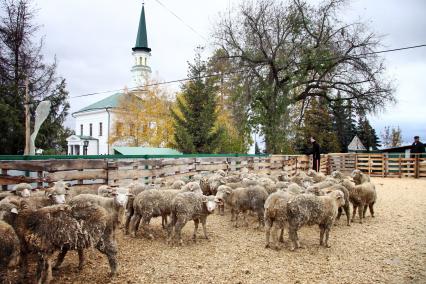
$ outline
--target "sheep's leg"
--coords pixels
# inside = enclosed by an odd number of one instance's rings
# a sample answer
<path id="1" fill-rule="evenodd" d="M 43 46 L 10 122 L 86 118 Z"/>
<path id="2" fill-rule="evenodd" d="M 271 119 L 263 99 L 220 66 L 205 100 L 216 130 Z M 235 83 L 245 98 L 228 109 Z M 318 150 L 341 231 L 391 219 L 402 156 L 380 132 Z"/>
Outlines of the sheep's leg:
<path id="1" fill-rule="evenodd" d="M 99 241 L 96 247 L 99 251 L 107 256 L 110 268 L 111 271 L 110 276 L 114 277 L 117 273 L 118 266 L 117 263 L 117 250 L 116 243 L 111 239 L 113 238 L 109 238 Z"/>
<path id="2" fill-rule="evenodd" d="M 129 213 L 128 211 L 126 215 L 125 228 L 125 234 L 128 235 L 129 233 L 129 227 L 131 219 L 134 214 L 134 212 L 133 208 L 131 209 L 129 209 Z"/>
<path id="3" fill-rule="evenodd" d="M 260 229 L 261 230 L 264 226 L 265 228 L 264 214 L 264 210 L 260 210 L 257 212 L 258 218 L 258 229 Z"/>
<path id="4" fill-rule="evenodd" d="M 167 220 L 167 215 L 163 215 L 162 218 L 162 228 L 165 229 L 166 229 L 168 221 Z"/>
<path id="5" fill-rule="evenodd" d="M 151 216 L 143 216 L 142 221 L 142 226 L 144 234 L 144 235 L 148 237 L 146 238 L 153 239 L 154 237 L 150 230 L 149 225 L 151 218 Z"/>
<path id="6" fill-rule="evenodd" d="M 338 213 L 336 219 L 336 220 L 340 220 L 340 218 L 342 214 L 342 209 L 340 206 L 338 209 Z"/>
<path id="7" fill-rule="evenodd" d="M 244 211 L 243 212 L 242 211 L 244 224 L 247 228 L 249 225 L 248 221 L 247 216 L 250 212 Z"/>
<path id="8" fill-rule="evenodd" d="M 284 226 L 282 226 L 280 233 L 279 242 L 284 243 L 284 236 L 283 238 L 284 232 Z"/>
<path id="9" fill-rule="evenodd" d="M 325 230 L 325 247 L 329 248 L 331 247 L 328 243 L 329 237 L 330 227 L 326 227 Z"/>
<path id="10" fill-rule="evenodd" d="M 135 237 L 136 236 L 136 232 L 138 228 L 139 222 L 140 224 L 141 215 L 137 214 L 135 214 L 131 217 L 130 226 L 130 235 L 131 237 Z"/>
<path id="11" fill-rule="evenodd" d="M 19 279 L 23 281 L 23 279 L 27 278 L 28 274 L 28 256 L 26 252 L 21 251 L 20 257 L 21 261 L 20 266 L 20 274 Z"/>
<path id="12" fill-rule="evenodd" d="M 375 218 L 374 217 L 374 210 L 373 206 L 374 208 L 374 203 L 370 203 L 369 205 L 369 209 L 371 217 Z"/>
<path id="13" fill-rule="evenodd" d="M 320 228 L 320 246 L 323 246 L 324 244 L 323 240 L 324 238 L 325 227 L 321 225 L 319 226 Z"/>
<path id="14" fill-rule="evenodd" d="M 291 241 L 290 248 L 291 251 L 293 251 L 298 247 L 297 240 L 297 236 L 296 229 L 291 227 L 289 229 L 289 237 Z"/>
<path id="15" fill-rule="evenodd" d="M 196 242 L 196 235 L 198 230 L 199 220 L 200 219 L 194 219 L 194 228 L 193 237 L 192 237 L 194 242 Z"/>
<path id="16" fill-rule="evenodd" d="M 66 255 L 68 251 L 68 248 L 67 247 L 63 247 L 61 251 L 58 255 L 56 262 L 53 269 L 55 270 L 59 269 L 59 268 L 63 262 Z"/>
<path id="17" fill-rule="evenodd" d="M 232 207 L 231 209 L 231 221 L 232 223 L 235 219 L 235 211 Z"/>
<path id="18" fill-rule="evenodd" d="M 219 206 L 219 212 L 221 216 L 224 216 L 224 206 L 225 208 L 224 204 L 220 205 Z"/>
<path id="19" fill-rule="evenodd" d="M 38 284 L 42 284 L 43 282 L 44 275 L 45 269 L 45 261 L 43 257 L 44 256 L 38 256 L 37 262 L 36 275 L 36 280 Z"/>
<path id="20" fill-rule="evenodd" d="M 363 219 L 365 219 L 366 212 L 368 208 L 368 206 L 366 205 L 364 205 L 363 215 Z"/>
<path id="21" fill-rule="evenodd" d="M 353 213 L 351 222 L 354 222 L 357 209 L 357 205 L 354 204 L 353 207 Z"/>
<path id="22" fill-rule="evenodd" d="M 234 225 L 237 229 L 238 227 L 238 220 L 239 210 L 235 210 L 234 213 L 235 214 L 234 217 Z"/>
<path id="23" fill-rule="evenodd" d="M 279 226 L 278 228 L 277 224 L 276 222 L 273 226 L 272 231 L 272 237 L 273 247 L 274 249 L 279 250 L 280 248 L 278 242 L 278 238 L 277 238 Z"/>
<path id="24" fill-rule="evenodd" d="M 179 245 L 182 245 L 183 243 L 181 236 L 181 231 L 185 224 L 186 223 L 178 219 L 175 225 L 175 232 L 174 236 L 175 238 L 175 242 L 177 241 Z"/>
<path id="25" fill-rule="evenodd" d="M 176 221 L 177 219 L 176 214 L 175 216 L 172 212 L 171 221 L 168 225 L 167 228 L 167 243 L 170 244 L 172 239 L 172 234 L 175 227 Z"/>
<path id="26" fill-rule="evenodd" d="M 209 240 L 207 239 L 209 239 L 207 234 L 206 225 L 206 221 L 207 217 L 202 217 L 201 220 L 202 225 L 203 229 L 203 231 L 205 239 Z"/>
<path id="27" fill-rule="evenodd" d="M 45 263 L 45 275 L 43 283 L 49 284 L 52 280 L 53 279 L 52 274 L 52 264 L 53 260 L 52 259 L 52 255 L 49 255 L 46 260 Z"/>
<path id="28" fill-rule="evenodd" d="M 347 220 L 347 226 L 350 226 L 350 208 L 349 204 L 347 204 L 343 207 L 344 209 Z"/>
<path id="29" fill-rule="evenodd" d="M 361 225 L 363 222 L 363 216 L 364 208 L 364 204 L 360 204 L 358 209 L 358 213 L 360 220 Z"/>
<path id="30" fill-rule="evenodd" d="M 82 248 L 78 249 L 79 263 L 78 269 L 81 270 L 82 270 L 85 264 L 85 262 L 84 249 L 80 249 Z"/>
<path id="31" fill-rule="evenodd" d="M 273 224 L 273 222 L 270 218 L 266 218 L 265 227 L 266 227 L 265 230 L 266 243 L 265 248 L 269 248 L 270 246 L 270 238 L 271 228 Z"/>

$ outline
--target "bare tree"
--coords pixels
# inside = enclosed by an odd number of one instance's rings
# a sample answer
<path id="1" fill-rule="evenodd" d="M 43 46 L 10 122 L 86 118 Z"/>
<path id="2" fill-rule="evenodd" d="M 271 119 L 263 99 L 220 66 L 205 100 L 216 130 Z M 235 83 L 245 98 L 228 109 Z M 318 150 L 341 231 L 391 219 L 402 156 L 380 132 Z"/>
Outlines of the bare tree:
<path id="1" fill-rule="evenodd" d="M 362 23 L 354 23 L 346 24 L 338 19 L 338 11 L 344 6 L 345 0 L 327 0 L 315 7 L 302 0 L 293 0 L 286 4 L 272 0 L 259 0 L 242 4 L 235 15 L 228 14 L 220 19 L 215 35 L 218 47 L 224 50 L 227 58 L 252 84 L 251 92 L 246 94 L 249 99 L 253 121 L 261 126 L 261 130 L 265 137 L 267 153 L 280 153 L 280 141 L 284 134 L 283 121 L 290 106 L 299 101 L 305 102 L 311 97 L 323 97 L 329 102 L 337 100 L 337 93 L 340 93 L 339 101 L 351 101 L 352 108 L 365 112 L 375 112 L 394 100 L 393 89 L 389 81 L 385 79 L 383 60 L 374 52 L 380 44 L 380 39 Z"/>

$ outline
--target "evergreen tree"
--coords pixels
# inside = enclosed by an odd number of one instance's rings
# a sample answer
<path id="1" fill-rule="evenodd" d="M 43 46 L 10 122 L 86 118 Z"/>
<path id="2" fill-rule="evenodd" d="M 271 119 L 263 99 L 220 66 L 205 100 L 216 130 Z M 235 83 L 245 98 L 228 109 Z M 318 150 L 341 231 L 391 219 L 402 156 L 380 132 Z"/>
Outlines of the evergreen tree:
<path id="1" fill-rule="evenodd" d="M 313 98 L 310 103 L 309 109 L 306 111 L 304 119 L 304 124 L 301 130 L 301 133 L 304 140 L 303 147 L 298 151 L 305 152 L 311 147 L 309 140 L 309 137 L 313 136 L 320 145 L 323 153 L 335 152 L 339 152 L 340 149 L 338 139 L 336 133 L 333 128 L 332 117 L 329 113 L 331 113 L 325 101 L 315 98 Z"/>
<path id="2" fill-rule="evenodd" d="M 45 61 L 42 54 L 43 40 L 38 41 L 35 37 L 39 31 L 39 26 L 34 23 L 35 13 L 31 0 L 1 0 L 0 5 L 0 86 L 0 110 L 3 114 L 0 119 L 0 154 L 22 154 L 25 146 L 25 81 L 29 81 L 29 99 L 31 116 L 34 116 L 37 105 L 44 100 L 50 100 L 52 104 L 51 113 L 41 128 L 35 145 L 44 148 L 54 148 L 61 152 L 65 146 L 64 137 L 70 133 L 69 129 L 63 128 L 62 124 L 69 110 L 68 95 L 65 89 L 65 81 L 56 75 L 56 62 L 54 61 L 50 64 Z"/>
<path id="3" fill-rule="evenodd" d="M 358 123 L 357 128 L 357 134 L 359 138 L 368 151 L 372 150 L 376 150 L 381 146 L 380 143 L 379 137 L 377 136 L 376 132 L 369 122 L 365 115 L 359 115 Z"/>
<path id="4" fill-rule="evenodd" d="M 333 112 L 333 128 L 336 133 L 340 146 L 340 152 L 344 153 L 348 152 L 348 146 L 356 134 L 356 128 L 353 111 L 349 101 L 346 106 L 341 99 L 340 95 L 338 95 L 338 99 L 333 103 L 331 107 Z"/>
<path id="5" fill-rule="evenodd" d="M 217 90 L 216 82 L 214 77 L 205 77 L 207 73 L 206 63 L 202 61 L 198 53 L 193 64 L 189 64 L 189 72 L 188 77 L 192 79 L 183 85 L 181 94 L 177 97 L 176 108 L 172 109 L 172 114 L 174 121 L 174 137 L 175 147 L 184 153 L 215 153 L 219 147 L 223 132 L 222 127 L 215 127 L 218 115 L 217 112 L 217 100 L 216 96 Z"/>

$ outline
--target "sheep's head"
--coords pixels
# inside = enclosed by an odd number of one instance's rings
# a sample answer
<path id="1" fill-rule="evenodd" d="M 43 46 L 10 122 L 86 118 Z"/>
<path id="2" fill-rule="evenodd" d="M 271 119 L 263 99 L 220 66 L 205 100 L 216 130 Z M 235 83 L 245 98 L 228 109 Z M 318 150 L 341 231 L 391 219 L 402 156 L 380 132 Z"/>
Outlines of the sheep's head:
<path id="1" fill-rule="evenodd" d="M 334 171 L 331 173 L 331 177 L 335 179 L 341 180 L 345 177 L 344 176 L 340 171 Z"/>
<path id="2" fill-rule="evenodd" d="M 309 186 L 306 191 L 307 193 L 314 194 L 314 195 L 319 196 L 324 195 L 324 194 L 321 190 L 317 185 L 311 185 L 313 186 Z"/>
<path id="3" fill-rule="evenodd" d="M 184 186 L 181 190 L 186 191 L 192 192 L 200 194 L 202 194 L 202 191 L 200 186 L 198 182 L 190 182 Z"/>
<path id="4" fill-rule="evenodd" d="M 307 172 L 307 176 L 312 177 L 316 176 L 317 174 L 315 170 L 311 169 L 310 168 Z"/>
<path id="5" fill-rule="evenodd" d="M 215 201 L 220 205 L 222 205 L 227 197 L 231 194 L 232 190 L 230 187 L 224 185 L 220 185 L 222 186 L 219 186 L 217 192 L 215 196 Z"/>
<path id="6" fill-rule="evenodd" d="M 217 170 L 219 171 L 216 171 L 216 174 L 221 175 L 219 176 L 225 177 L 226 175 L 225 171 L 221 170 Z"/>
<path id="7" fill-rule="evenodd" d="M 204 203 L 207 210 L 210 213 L 214 212 L 215 209 L 217 204 L 215 197 L 216 196 L 203 196 L 203 203 Z"/>
<path id="8" fill-rule="evenodd" d="M 27 183 L 21 183 L 19 184 L 14 186 L 12 190 L 16 195 L 21 197 L 26 198 L 31 196 L 31 190 L 33 189 L 31 185 Z"/>
<path id="9" fill-rule="evenodd" d="M 344 206 L 345 204 L 344 194 L 339 190 L 334 190 L 327 194 L 337 201 L 338 208 L 339 207 Z"/>
<path id="10" fill-rule="evenodd" d="M 118 187 L 119 188 L 114 188 L 111 194 L 114 199 L 115 203 L 120 206 L 125 208 L 127 204 L 129 196 L 133 196 L 133 194 L 129 192 L 130 191 L 126 188 L 122 188 Z"/>

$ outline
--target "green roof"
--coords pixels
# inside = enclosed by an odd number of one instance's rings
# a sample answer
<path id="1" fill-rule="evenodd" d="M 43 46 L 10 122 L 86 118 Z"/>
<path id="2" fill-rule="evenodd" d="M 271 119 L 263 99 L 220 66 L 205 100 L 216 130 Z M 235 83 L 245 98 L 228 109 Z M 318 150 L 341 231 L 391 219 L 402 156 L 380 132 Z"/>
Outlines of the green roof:
<path id="1" fill-rule="evenodd" d="M 113 147 L 114 153 L 114 154 L 131 155 L 180 155 L 183 154 L 176 150 L 169 148 L 164 148 L 144 147 Z"/>
<path id="2" fill-rule="evenodd" d="M 135 47 L 131 50 L 134 50 L 132 51 L 141 50 L 149 52 L 152 50 L 148 47 L 147 33 L 145 17 L 145 13 L 144 6 L 142 6 L 142 10 L 141 12 L 139 25 L 136 43 Z"/>
<path id="3" fill-rule="evenodd" d="M 117 108 L 120 102 L 120 97 L 124 94 L 122 93 L 117 93 L 90 105 L 81 109 L 78 111 L 73 113 L 73 114 L 94 110 L 110 108 Z"/>

